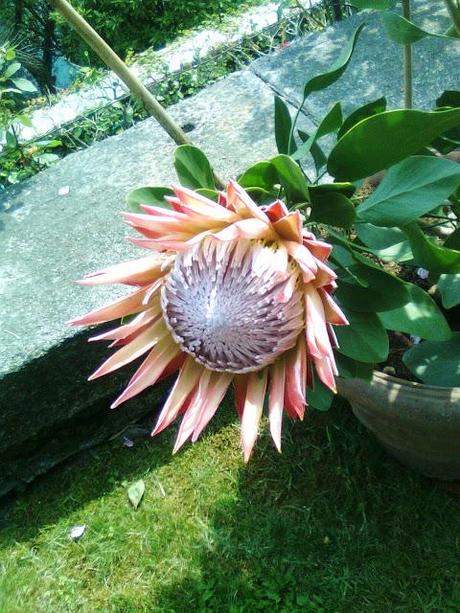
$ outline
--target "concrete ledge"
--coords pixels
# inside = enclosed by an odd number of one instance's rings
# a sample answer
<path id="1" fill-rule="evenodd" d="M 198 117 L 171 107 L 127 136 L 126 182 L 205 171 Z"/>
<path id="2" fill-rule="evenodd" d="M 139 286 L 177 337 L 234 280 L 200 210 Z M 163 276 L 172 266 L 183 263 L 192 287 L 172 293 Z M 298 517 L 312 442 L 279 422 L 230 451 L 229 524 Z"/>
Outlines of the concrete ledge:
<path id="1" fill-rule="evenodd" d="M 140 185 L 167 185 L 176 180 L 173 164 L 174 144 L 153 120 L 148 120 L 123 133 L 69 156 L 51 168 L 8 191 L 0 204 L 0 238 L 2 246 L 0 308 L 0 494 L 45 470 L 63 457 L 97 442 L 130 421 L 152 411 L 162 390 L 148 391 L 139 399 L 111 413 L 108 406 L 130 374 L 126 371 L 89 383 L 85 380 L 108 352 L 102 344 L 86 344 L 87 334 L 66 325 L 66 321 L 120 295 L 124 291 L 113 287 L 83 288 L 73 282 L 87 273 L 131 257 L 141 257 L 143 252 L 124 240 L 128 230 L 118 214 L 125 208 L 125 193 Z M 251 163 L 275 153 L 273 130 L 273 91 L 249 71 L 236 73 L 172 108 L 171 112 L 178 122 L 194 126 L 190 136 L 207 154 L 218 172 L 225 177 L 234 176 Z"/>
<path id="2" fill-rule="evenodd" d="M 364 104 L 385 95 L 390 109 L 403 107 L 402 46 L 387 40 L 383 31 L 378 12 L 365 11 L 334 25 L 321 32 L 308 35 L 291 44 L 287 48 L 253 62 L 251 70 L 293 103 L 300 104 L 304 84 L 312 77 L 329 70 L 358 24 L 364 21 L 367 25 L 362 32 L 347 70 L 335 84 L 323 91 L 311 93 L 304 107 L 306 113 L 313 122 L 318 123 L 334 102 L 341 101 L 345 115 Z M 429 110 L 433 108 L 436 98 L 446 89 L 460 89 L 460 42 L 430 38 L 426 38 L 413 45 L 414 107 Z M 442 33 L 450 23 L 442 0 L 412 0 L 413 21 L 429 31 Z"/>

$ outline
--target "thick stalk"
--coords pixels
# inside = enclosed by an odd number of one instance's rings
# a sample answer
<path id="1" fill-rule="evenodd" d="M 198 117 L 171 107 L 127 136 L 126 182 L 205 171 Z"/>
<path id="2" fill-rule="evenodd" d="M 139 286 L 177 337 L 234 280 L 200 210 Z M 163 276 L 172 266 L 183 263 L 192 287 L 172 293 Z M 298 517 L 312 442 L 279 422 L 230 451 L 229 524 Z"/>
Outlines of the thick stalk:
<path id="1" fill-rule="evenodd" d="M 412 76 L 412 49 L 410 44 L 406 44 L 403 51 L 404 57 L 404 104 L 405 108 L 409 109 L 413 107 Z M 410 20 L 410 0 L 402 0 L 403 12 L 404 19 Z"/>
<path id="2" fill-rule="evenodd" d="M 457 3 L 453 0 L 444 0 L 446 6 L 458 36 L 460 36 L 460 9 Z"/>
<path id="3" fill-rule="evenodd" d="M 65 18 L 74 28 L 81 37 L 113 72 L 123 81 L 133 95 L 140 99 L 149 113 L 157 120 L 160 125 L 177 144 L 191 144 L 190 140 L 178 124 L 172 118 L 138 78 L 134 75 L 123 61 L 87 22 L 72 6 L 67 0 L 48 0 L 49 4 Z M 224 183 L 218 176 L 214 175 L 219 188 L 223 187 Z"/>

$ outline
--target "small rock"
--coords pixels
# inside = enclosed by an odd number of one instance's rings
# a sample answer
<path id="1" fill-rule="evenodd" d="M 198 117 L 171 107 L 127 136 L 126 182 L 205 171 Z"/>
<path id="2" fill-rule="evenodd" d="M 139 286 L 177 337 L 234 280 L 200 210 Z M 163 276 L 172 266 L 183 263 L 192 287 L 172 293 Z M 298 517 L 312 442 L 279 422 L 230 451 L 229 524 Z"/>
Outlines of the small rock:
<path id="1" fill-rule="evenodd" d="M 423 280 L 427 279 L 429 275 L 429 271 L 425 269 L 420 267 L 421 268 L 417 268 L 416 273 L 419 278 Z"/>
<path id="2" fill-rule="evenodd" d="M 134 445 L 134 441 L 129 438 L 130 437 L 124 436 L 123 437 L 123 446 L 130 448 L 132 448 Z"/>
<path id="3" fill-rule="evenodd" d="M 68 186 L 64 186 L 60 188 L 59 187 L 58 194 L 60 196 L 64 196 L 68 195 L 70 191 L 70 187 Z"/>
<path id="4" fill-rule="evenodd" d="M 411 342 L 414 344 L 419 344 L 421 341 L 422 340 L 421 337 L 415 335 L 411 335 L 410 338 Z"/>
<path id="5" fill-rule="evenodd" d="M 79 525 L 72 527 L 69 531 L 69 538 L 74 541 L 78 541 L 84 534 L 86 530 L 86 525 Z"/>

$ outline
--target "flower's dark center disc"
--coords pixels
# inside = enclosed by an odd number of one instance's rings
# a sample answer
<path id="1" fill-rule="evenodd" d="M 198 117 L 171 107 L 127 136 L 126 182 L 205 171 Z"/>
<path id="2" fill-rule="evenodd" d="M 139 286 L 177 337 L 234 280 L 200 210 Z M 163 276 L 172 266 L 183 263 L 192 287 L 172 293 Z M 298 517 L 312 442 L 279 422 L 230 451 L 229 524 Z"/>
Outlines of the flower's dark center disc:
<path id="1" fill-rule="evenodd" d="M 302 295 L 298 287 L 298 272 L 289 261 L 285 248 L 281 245 L 268 245 L 255 241 L 244 240 L 221 242 L 208 238 L 188 251 L 177 256 L 174 267 L 162 289 L 162 307 L 165 320 L 175 341 L 198 362 L 211 370 L 241 373 L 259 370 L 271 363 L 285 351 L 293 347 L 304 326 Z"/>

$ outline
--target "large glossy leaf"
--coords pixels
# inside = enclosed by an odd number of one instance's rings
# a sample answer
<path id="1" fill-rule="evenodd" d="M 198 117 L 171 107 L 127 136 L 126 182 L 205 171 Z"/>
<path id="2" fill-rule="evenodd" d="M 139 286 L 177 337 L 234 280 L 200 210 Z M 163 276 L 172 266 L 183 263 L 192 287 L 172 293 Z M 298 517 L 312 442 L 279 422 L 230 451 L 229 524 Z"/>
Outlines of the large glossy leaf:
<path id="1" fill-rule="evenodd" d="M 285 190 L 289 202 L 292 203 L 309 201 L 308 185 L 306 179 L 296 162 L 290 157 L 284 154 L 280 154 L 271 160 L 272 165 L 276 170 L 278 175 L 279 181 Z"/>
<path id="2" fill-rule="evenodd" d="M 346 270 L 351 279 L 346 275 L 339 275 L 340 282 L 337 292 L 338 300 L 347 307 L 356 311 L 384 311 L 402 306 L 410 300 L 410 295 L 407 289 L 407 284 L 395 276 L 388 273 L 368 259 L 355 252 L 350 252 L 354 262 L 350 261 L 347 263 Z M 332 254 L 337 258 L 337 249 Z"/>
<path id="3" fill-rule="evenodd" d="M 342 123 L 342 116 L 341 105 L 338 101 L 333 106 L 321 121 L 318 127 L 311 135 L 297 150 L 291 157 L 296 160 L 302 159 L 305 155 L 309 153 L 311 148 L 319 138 L 339 129 Z"/>
<path id="4" fill-rule="evenodd" d="M 343 194 L 339 192 L 331 192 L 328 194 L 322 194 L 309 190 L 311 199 L 311 205 L 312 209 L 309 221 L 314 221 L 327 224 L 338 227 L 348 228 L 352 225 L 355 218 L 355 208 L 350 200 Z"/>
<path id="5" fill-rule="evenodd" d="M 165 196 L 173 196 L 174 194 L 170 188 L 164 187 L 141 187 L 129 192 L 126 198 L 129 209 L 137 213 L 143 213 L 142 204 L 156 206 L 164 208 L 171 208 L 169 204 L 165 199 Z"/>
<path id="6" fill-rule="evenodd" d="M 435 157 L 421 156 L 413 156 L 390 168 L 377 188 L 357 209 L 358 217 L 375 225 L 389 227 L 405 225 L 411 222 L 440 205 L 444 199 L 451 195 L 460 183 L 460 165 L 447 159 Z"/>
<path id="7" fill-rule="evenodd" d="M 324 183 L 316 185 L 309 185 L 308 189 L 309 189 L 310 194 L 313 192 L 317 194 L 328 194 L 332 192 L 337 192 L 342 194 L 349 198 L 355 193 L 356 189 L 355 185 L 351 183 L 347 182 L 338 182 L 336 183 Z"/>
<path id="8" fill-rule="evenodd" d="M 339 372 L 339 376 L 343 378 L 354 378 L 356 377 L 368 380 L 372 379 L 373 369 L 373 364 L 358 361 L 338 353 L 335 354 L 336 364 Z"/>
<path id="9" fill-rule="evenodd" d="M 408 237 L 416 264 L 434 273 L 460 273 L 460 251 L 455 249 L 451 249 L 435 244 L 434 240 L 428 238 L 417 224 L 414 222 L 402 228 Z"/>
<path id="10" fill-rule="evenodd" d="M 441 274 L 437 283 L 437 287 L 441 295 L 443 308 L 449 309 L 459 304 L 460 304 L 460 273 L 456 274 Z"/>
<path id="11" fill-rule="evenodd" d="M 278 175 L 275 168 L 270 161 L 260 161 L 250 167 L 239 177 L 238 181 L 241 186 L 245 188 L 256 187 L 269 191 L 275 184 L 279 182 Z"/>
<path id="12" fill-rule="evenodd" d="M 414 346 L 405 353 L 403 357 L 404 362 L 411 372 L 424 382 L 428 384 L 439 386 L 453 387 L 460 386 L 460 332 L 455 332 L 450 340 L 442 342 L 426 341 Z"/>
<path id="13" fill-rule="evenodd" d="M 317 142 L 315 142 L 311 145 L 310 152 L 314 162 L 316 173 L 319 174 L 320 170 L 325 166 L 327 162 L 327 158 L 323 151 Z M 303 143 L 307 142 L 310 138 L 310 135 L 305 132 L 301 130 L 298 130 L 299 137 Z"/>
<path id="14" fill-rule="evenodd" d="M 386 97 L 381 97 L 381 98 L 362 106 L 351 113 L 344 121 L 338 132 L 337 137 L 339 139 L 349 130 L 355 125 L 364 119 L 373 115 L 384 112 L 386 109 Z"/>
<path id="15" fill-rule="evenodd" d="M 460 124 L 460 108 L 442 111 L 430 112 L 411 110 L 393 110 L 371 116 L 361 121 L 342 136 L 333 149 L 328 160 L 328 172 L 339 181 L 352 181 L 369 176 L 380 170 L 388 168 L 409 156 L 415 154 L 437 137 L 446 131 Z"/>
<path id="16" fill-rule="evenodd" d="M 175 161 L 174 163 L 177 175 L 182 185 L 192 189 L 203 188 L 215 189 L 216 187 L 213 172 L 210 164 L 204 153 L 197 147 L 190 145 L 180 145 L 175 151 Z"/>
<path id="17" fill-rule="evenodd" d="M 385 33 L 389 39 L 400 44 L 412 44 L 426 37 L 434 37 L 459 41 L 457 38 L 424 30 L 418 26 L 395 12 L 387 11 L 381 17 L 383 26 Z"/>
<path id="18" fill-rule="evenodd" d="M 454 90 L 445 90 L 442 94 L 436 101 L 436 107 L 460 107 L 460 91 Z"/>
<path id="19" fill-rule="evenodd" d="M 350 324 L 349 326 L 338 326 L 334 328 L 339 344 L 338 352 L 357 361 L 371 363 L 382 362 L 388 357 L 389 345 L 388 336 L 378 316 L 374 313 L 356 312 L 348 309 L 344 309 Z"/>
<path id="20" fill-rule="evenodd" d="M 275 136 L 278 152 L 284 154 L 291 154 L 296 148 L 295 143 L 293 138 L 290 138 L 292 123 L 291 116 L 287 105 L 279 96 L 275 96 L 274 101 L 274 112 Z"/>
<path id="21" fill-rule="evenodd" d="M 352 56 L 353 51 L 364 24 L 360 24 L 354 32 L 343 48 L 339 57 L 328 72 L 315 76 L 307 82 L 304 88 L 304 99 L 312 92 L 319 91 L 326 88 L 339 79 L 346 69 Z"/>
<path id="22" fill-rule="evenodd" d="M 412 284 L 406 284 L 411 299 L 404 305 L 398 308 L 380 313 L 378 313 L 380 319 L 386 329 L 408 333 L 429 340 L 448 340 L 452 334 L 448 323 L 444 316 L 435 302 L 423 289 Z"/>
<path id="23" fill-rule="evenodd" d="M 355 224 L 356 232 L 358 237 L 362 243 L 371 248 L 371 252 L 384 261 L 388 262 L 392 261 L 401 262 L 411 260 L 413 257 L 409 242 L 403 231 L 398 228 L 382 228 L 366 222 L 360 222 Z"/>
<path id="24" fill-rule="evenodd" d="M 318 377 L 315 377 L 314 383 L 314 387 L 308 389 L 306 394 L 307 400 L 307 404 L 315 409 L 319 411 L 327 411 L 330 407 L 335 396 L 334 392 L 333 392 L 320 381 Z"/>

